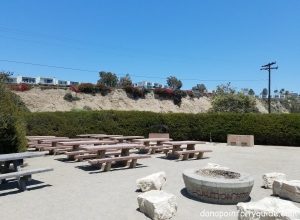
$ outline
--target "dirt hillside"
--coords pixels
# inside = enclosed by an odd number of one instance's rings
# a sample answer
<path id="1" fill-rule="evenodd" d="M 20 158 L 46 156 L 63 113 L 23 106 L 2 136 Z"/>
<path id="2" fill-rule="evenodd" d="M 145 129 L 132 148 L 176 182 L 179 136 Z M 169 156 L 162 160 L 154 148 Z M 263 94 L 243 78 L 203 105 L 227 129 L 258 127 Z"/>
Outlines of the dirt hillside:
<path id="1" fill-rule="evenodd" d="M 123 110 L 128 111 L 132 110 L 141 111 L 164 112 L 200 113 L 207 112 L 211 107 L 211 101 L 208 97 L 196 98 L 183 98 L 181 106 L 174 105 L 173 100 L 156 99 L 153 93 L 147 94 L 145 98 L 136 100 L 128 97 L 124 91 L 120 89 L 116 90 L 105 96 L 98 94 L 94 96 L 87 94 L 77 94 L 77 96 L 81 99 L 78 101 L 69 102 L 64 100 L 64 95 L 70 92 L 69 90 L 57 89 L 42 90 L 38 88 L 34 88 L 25 92 L 16 92 L 26 104 L 30 111 L 35 112 L 44 112 L 82 110 L 82 109 L 91 110 Z M 266 104 L 263 104 L 260 100 L 256 100 L 257 107 L 261 113 L 267 113 Z M 273 107 L 278 112 L 288 113 L 288 111 L 281 105 L 273 103 Z M 75 93 L 71 93 L 75 96 Z"/>
<path id="2" fill-rule="evenodd" d="M 210 107 L 211 109 L 211 101 L 207 98 L 184 98 L 180 107 L 174 105 L 172 100 L 162 100 L 154 98 L 154 94 L 149 94 L 143 99 L 139 99 L 135 100 L 128 97 L 126 93 L 122 90 L 116 90 L 105 96 L 98 94 L 94 96 L 87 94 L 76 94 L 80 99 L 79 101 L 69 102 L 64 100 L 64 95 L 70 91 L 60 89 L 40 90 L 38 87 L 25 92 L 16 92 L 25 103 L 31 112 L 58 111 L 67 111 L 83 109 L 102 110 L 124 110 L 131 111 L 129 110 L 160 112 L 177 112 L 194 113 L 207 112 Z"/>

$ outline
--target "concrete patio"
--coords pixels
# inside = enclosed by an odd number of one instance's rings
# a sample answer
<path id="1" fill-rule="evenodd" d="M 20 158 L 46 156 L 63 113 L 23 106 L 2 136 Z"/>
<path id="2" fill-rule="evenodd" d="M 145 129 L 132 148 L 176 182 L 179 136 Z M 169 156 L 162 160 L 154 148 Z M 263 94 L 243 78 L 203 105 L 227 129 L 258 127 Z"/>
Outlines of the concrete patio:
<path id="1" fill-rule="evenodd" d="M 187 161 L 168 160 L 163 158 L 163 154 L 153 155 L 151 159 L 141 160 L 142 167 L 134 169 L 125 169 L 99 173 L 98 171 L 90 168 L 87 162 L 66 162 L 61 160 L 65 155 L 28 159 L 30 167 L 53 167 L 55 172 L 33 175 L 33 184 L 29 186 L 27 192 L 19 192 L 14 181 L 0 186 L 0 219 L 19 219 L 32 220 L 47 219 L 51 220 L 70 219 L 74 220 L 89 219 L 113 219 L 136 220 L 149 219 L 138 211 L 136 185 L 136 179 L 160 171 L 165 171 L 167 175 L 167 181 L 164 190 L 177 196 L 178 208 L 177 214 L 173 219 L 179 220 L 218 219 L 237 219 L 237 217 L 220 218 L 216 217 L 202 217 L 203 211 L 227 212 L 236 211 L 236 205 L 217 205 L 200 202 L 186 196 L 182 175 L 182 171 L 189 168 L 203 167 L 208 163 L 217 163 L 238 171 L 247 172 L 254 176 L 255 182 L 251 195 L 252 201 L 257 201 L 272 194 L 272 190 L 262 188 L 262 174 L 275 171 L 285 173 L 288 179 L 300 179 L 300 148 L 294 147 L 264 146 L 247 147 L 227 146 L 223 144 L 208 144 L 196 146 L 200 149 L 210 149 L 214 152 L 205 154 L 206 159 Z M 300 203 L 293 203 L 299 207 Z"/>

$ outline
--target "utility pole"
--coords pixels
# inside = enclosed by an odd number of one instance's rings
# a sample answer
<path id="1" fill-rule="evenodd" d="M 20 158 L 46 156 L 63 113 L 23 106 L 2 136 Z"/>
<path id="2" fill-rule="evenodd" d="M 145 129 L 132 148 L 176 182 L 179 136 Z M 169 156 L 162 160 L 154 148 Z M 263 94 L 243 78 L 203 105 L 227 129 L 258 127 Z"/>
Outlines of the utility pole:
<path id="1" fill-rule="evenodd" d="M 278 69 L 278 66 L 274 67 L 273 65 L 277 64 L 275 63 L 277 62 L 272 62 L 270 63 L 269 63 L 260 67 L 262 68 L 259 70 L 268 70 L 269 76 L 268 91 L 268 111 L 270 115 L 271 112 L 271 70 L 276 69 Z"/>

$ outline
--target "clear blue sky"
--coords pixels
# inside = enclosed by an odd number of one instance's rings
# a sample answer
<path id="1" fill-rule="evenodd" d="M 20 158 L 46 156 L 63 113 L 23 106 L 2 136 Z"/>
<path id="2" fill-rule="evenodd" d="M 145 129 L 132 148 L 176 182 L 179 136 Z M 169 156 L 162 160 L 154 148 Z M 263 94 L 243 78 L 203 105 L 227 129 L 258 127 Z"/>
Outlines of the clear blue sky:
<path id="1" fill-rule="evenodd" d="M 249 1 L 233 0 L 149 0 L 56 0 L 46 1 L 30 0 L 0 0 L 0 60 L 10 60 L 91 70 L 92 72 L 77 71 L 5 62 L 0 61 L 0 70 L 10 70 L 17 74 L 37 76 L 54 76 L 61 79 L 94 82 L 98 79 L 98 71 L 102 70 L 114 72 L 120 76 L 129 73 L 134 81 L 148 80 L 161 82 L 165 82 L 164 78 L 172 74 L 182 80 L 186 89 L 190 88 L 197 83 L 205 83 L 211 90 L 218 84 L 231 81 L 236 88 L 250 87 L 258 91 L 267 86 L 267 72 L 260 71 L 260 66 L 271 61 L 278 61 L 279 69 L 273 73 L 273 90 L 283 87 L 291 91 L 300 92 L 299 84 L 300 80 L 300 0 L 253 0 Z"/>

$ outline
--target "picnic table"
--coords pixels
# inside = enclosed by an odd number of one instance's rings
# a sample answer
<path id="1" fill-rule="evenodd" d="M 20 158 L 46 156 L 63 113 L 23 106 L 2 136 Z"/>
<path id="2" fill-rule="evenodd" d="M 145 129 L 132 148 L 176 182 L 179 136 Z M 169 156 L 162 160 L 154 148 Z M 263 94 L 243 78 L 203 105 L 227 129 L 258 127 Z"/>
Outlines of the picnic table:
<path id="1" fill-rule="evenodd" d="M 5 154 L 0 155 L 0 184 L 6 183 L 8 178 L 16 178 L 18 181 L 19 187 L 22 191 L 26 190 L 27 184 L 28 181 L 31 180 L 31 175 L 33 174 L 51 171 L 54 169 L 50 168 L 43 168 L 27 170 L 21 170 L 21 166 L 23 165 L 24 161 L 24 159 L 29 158 L 44 156 L 47 152 L 25 152 L 21 153 L 17 153 Z M 13 169 L 9 169 L 11 164 L 13 164 Z"/>
<path id="2" fill-rule="evenodd" d="M 76 138 L 72 139 L 66 138 L 59 138 L 55 139 L 47 139 L 41 140 L 41 144 L 37 144 L 36 147 L 36 149 L 44 151 L 44 150 L 49 152 L 50 155 L 55 154 L 60 152 L 64 152 L 66 149 L 66 147 L 62 146 L 64 147 L 59 146 L 58 142 L 67 142 L 80 141 L 95 140 L 97 139 L 83 138 Z M 72 148 L 71 146 L 70 148 Z M 63 151 L 60 151 L 61 150 Z"/>
<path id="3" fill-rule="evenodd" d="M 105 153 L 109 150 L 121 150 L 121 156 L 128 156 L 130 153 L 130 149 L 134 149 L 143 148 L 144 146 L 145 145 L 137 144 L 122 143 L 120 144 L 105 145 L 91 146 L 82 146 L 79 148 L 85 150 L 88 152 L 97 152 L 97 158 L 101 158 L 105 157 Z"/>
<path id="4" fill-rule="evenodd" d="M 89 152 L 96 152 L 97 154 L 96 159 L 92 160 L 89 161 L 89 163 L 95 166 L 97 166 L 101 168 L 103 163 L 105 163 L 105 169 L 103 170 L 107 171 L 111 169 L 111 166 L 112 162 L 119 162 L 118 164 L 122 166 L 126 166 L 128 161 L 132 161 L 130 167 L 132 168 L 136 166 L 137 159 L 149 158 L 151 156 L 145 155 L 131 155 L 130 157 L 130 150 L 133 149 L 137 149 L 145 147 L 143 146 L 145 145 L 137 144 L 133 144 L 124 143 L 122 144 L 109 145 L 97 146 L 81 146 L 80 148 Z M 121 150 L 120 156 L 116 156 L 113 158 L 107 158 L 107 152 L 111 152 L 113 150 Z"/>
<path id="5" fill-rule="evenodd" d="M 138 143 L 143 143 L 145 147 L 141 149 L 140 148 L 140 153 L 148 153 L 150 149 L 150 152 L 151 154 L 156 152 L 156 150 L 158 150 L 163 147 L 163 142 L 169 141 L 172 139 L 168 138 L 144 138 L 140 139 L 134 139 L 131 141 Z M 154 146 L 150 146 L 150 143 L 155 143 L 155 145 Z"/>
<path id="6" fill-rule="evenodd" d="M 23 152 L 21 153 L 16 153 L 4 154 L 0 154 L 0 162 L 1 168 L 0 173 L 4 173 L 9 171 L 10 164 L 13 164 L 14 170 L 14 171 L 18 171 L 19 170 L 21 165 L 23 165 L 23 163 L 24 159 L 29 158 L 38 157 L 46 155 L 47 152 Z"/>
<path id="7" fill-rule="evenodd" d="M 80 145 L 97 145 L 112 144 L 116 143 L 116 141 L 110 140 L 82 140 L 80 141 L 72 141 L 62 142 L 58 142 L 58 144 L 62 147 L 70 148 L 70 147 L 74 149 L 72 150 L 78 150 Z"/>
<path id="8" fill-rule="evenodd" d="M 165 148 L 165 152 L 167 157 L 170 158 L 174 158 L 178 159 L 182 154 L 183 158 L 183 160 L 190 158 L 193 158 L 197 153 L 197 159 L 203 158 L 202 157 L 204 152 L 211 152 L 211 150 L 196 150 L 195 147 L 196 144 L 205 144 L 205 142 L 199 141 L 167 141 L 162 143 L 165 145 L 169 145 L 171 147 L 169 148 Z M 186 144 L 186 148 L 182 146 Z"/>
<path id="9" fill-rule="evenodd" d="M 155 142 L 157 146 L 158 145 L 162 145 L 163 142 L 170 141 L 170 138 L 142 138 L 140 139 L 133 139 L 133 142 L 137 142 L 142 143 L 146 146 L 150 146 L 150 142 Z"/>
<path id="10" fill-rule="evenodd" d="M 53 140 L 66 139 L 70 139 L 67 137 L 55 137 L 51 138 L 40 138 L 36 140 L 38 144 L 40 144 L 45 140 Z"/>
<path id="11" fill-rule="evenodd" d="M 59 139 L 46 139 L 41 141 L 42 145 L 43 143 L 45 144 L 49 144 L 53 147 L 56 147 L 57 146 L 59 142 L 66 142 L 81 141 L 98 141 L 97 139 L 91 138 L 59 138 L 61 139 L 57 138 Z"/>
<path id="12" fill-rule="evenodd" d="M 145 137 L 143 136 L 118 136 L 116 137 L 110 137 L 110 139 L 115 140 L 116 140 L 122 143 L 122 142 L 127 141 L 131 141 L 135 139 L 142 139 Z"/>

